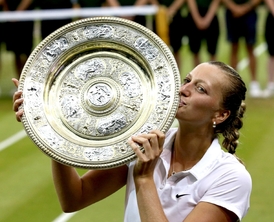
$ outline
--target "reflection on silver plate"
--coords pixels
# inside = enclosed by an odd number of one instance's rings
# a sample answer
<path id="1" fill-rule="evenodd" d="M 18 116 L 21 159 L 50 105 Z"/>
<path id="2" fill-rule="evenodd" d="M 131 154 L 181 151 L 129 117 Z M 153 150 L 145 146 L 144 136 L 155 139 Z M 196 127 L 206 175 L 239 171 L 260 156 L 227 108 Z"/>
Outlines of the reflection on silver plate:
<path id="1" fill-rule="evenodd" d="M 43 152 L 55 160 L 70 166 L 89 169 L 99 169 L 116 167 L 127 163 L 137 158 L 127 143 L 129 136 L 150 132 L 153 128 L 165 132 L 169 129 L 174 120 L 178 105 L 179 95 L 180 75 L 173 56 L 169 49 L 160 38 L 148 29 L 136 23 L 124 19 L 109 17 L 100 17 L 80 20 L 69 24 L 57 30 L 41 42 L 31 54 L 21 74 L 19 89 L 23 91 L 24 103 L 24 115 L 22 121 L 28 135 Z"/>

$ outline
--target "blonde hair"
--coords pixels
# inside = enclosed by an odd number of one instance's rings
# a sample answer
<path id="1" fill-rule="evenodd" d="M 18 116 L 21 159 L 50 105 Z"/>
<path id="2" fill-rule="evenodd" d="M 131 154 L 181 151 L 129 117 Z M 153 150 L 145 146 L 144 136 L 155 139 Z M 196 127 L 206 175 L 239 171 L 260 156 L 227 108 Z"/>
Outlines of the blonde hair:
<path id="1" fill-rule="evenodd" d="M 223 147 L 230 153 L 235 155 L 236 149 L 238 145 L 239 141 L 238 140 L 240 135 L 239 131 L 242 127 L 243 123 L 242 119 L 246 110 L 246 106 L 244 102 L 247 89 L 241 77 L 236 70 L 231 67 L 230 66 L 218 61 L 210 61 L 209 64 L 217 66 L 228 78 L 229 80 L 223 89 L 223 98 L 221 102 L 221 107 L 226 110 L 230 110 L 230 116 L 222 123 L 217 125 L 215 129 L 215 135 L 222 134 L 224 138 L 222 143 Z"/>

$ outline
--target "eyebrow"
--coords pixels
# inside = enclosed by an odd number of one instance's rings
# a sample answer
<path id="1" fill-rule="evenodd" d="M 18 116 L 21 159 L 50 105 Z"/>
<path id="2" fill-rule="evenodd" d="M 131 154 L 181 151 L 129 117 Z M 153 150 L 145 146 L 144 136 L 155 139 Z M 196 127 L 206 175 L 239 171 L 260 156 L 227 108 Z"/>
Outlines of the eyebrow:
<path id="1" fill-rule="evenodd" d="M 202 79 L 198 79 L 195 81 L 200 82 L 207 84 L 208 83 L 204 80 Z M 193 76 L 190 74 L 192 73 L 188 73 L 185 78 L 187 77 L 191 77 L 192 80 Z"/>

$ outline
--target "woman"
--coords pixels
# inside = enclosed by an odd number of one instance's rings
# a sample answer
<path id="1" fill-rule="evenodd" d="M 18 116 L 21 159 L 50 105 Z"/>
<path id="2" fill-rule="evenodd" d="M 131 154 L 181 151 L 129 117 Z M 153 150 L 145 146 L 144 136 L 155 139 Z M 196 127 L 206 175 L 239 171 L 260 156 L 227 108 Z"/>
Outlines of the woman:
<path id="1" fill-rule="evenodd" d="M 73 21 L 72 20 L 71 18 L 61 18 L 63 19 L 59 19 L 41 20 L 41 36 L 42 40 L 55 31 L 65 25 Z M 64 9 L 69 9 L 73 8 L 73 4 L 72 1 L 68 0 L 44 0 L 42 1 L 35 1 L 35 6 L 41 9 L 42 10 Z"/>
<path id="2" fill-rule="evenodd" d="M 60 164 L 52 160 L 52 167 L 53 179 L 62 209 L 66 212 L 77 211 L 105 198 L 127 184 L 126 198 L 125 221 L 158 221 L 212 222 L 216 221 L 227 222 L 241 220 L 248 210 L 251 190 L 251 179 L 243 164 L 236 158 L 235 153 L 239 136 L 238 130 L 242 127 L 242 119 L 245 108 L 243 101 L 245 99 L 246 87 L 238 73 L 230 67 L 220 62 L 207 62 L 199 65 L 187 75 L 180 89 L 180 101 L 176 117 L 179 123 L 178 129 L 170 129 L 165 135 L 156 129 L 148 134 L 131 137 L 128 141 L 138 158 L 128 165 L 124 165 L 113 169 L 88 171 L 84 176 L 80 177 L 74 168 Z M 24 110 L 17 110 L 23 100 L 21 96 L 22 92 L 15 92 L 13 109 L 19 122 Z M 223 145 L 229 152 L 224 152 L 219 144 L 217 134 L 222 134 L 224 138 Z M 143 146 L 145 151 L 143 154 L 139 149 L 136 144 Z M 18 85 L 18 81 L 14 79 L 15 84 Z"/>
<path id="3" fill-rule="evenodd" d="M 5 40 L 6 46 L 6 50 L 14 53 L 14 58 L 15 70 L 17 74 L 17 78 L 19 78 L 21 74 L 23 68 L 33 48 L 33 35 L 34 21 L 9 21 L 5 23 L 4 30 Z M 31 0 L 3 0 L 3 11 L 12 12 L 17 12 L 22 11 L 33 10 L 34 6 Z"/>
<path id="4" fill-rule="evenodd" d="M 268 70 L 267 85 L 265 90 L 264 91 L 264 97 L 269 97 L 274 95 L 274 44 L 273 40 L 274 36 L 273 30 L 274 22 L 274 1 L 272 0 L 265 0 L 265 5 L 266 5 L 268 9 L 268 13 L 265 22 L 265 32 L 264 34 L 267 46 L 267 50 L 269 58 L 268 59 L 268 65 L 267 63 Z"/>
<path id="5" fill-rule="evenodd" d="M 237 68 L 240 45 L 241 45 L 241 39 L 246 40 L 244 42 L 249 61 L 250 77 L 250 81 L 249 92 L 251 97 L 256 98 L 262 97 L 262 93 L 260 85 L 257 74 L 257 61 L 256 57 L 253 52 L 255 45 L 257 42 L 257 25 L 258 15 L 256 9 L 261 0 L 223 0 L 223 3 L 226 8 L 225 20 L 226 22 L 227 39 L 230 44 L 231 51 L 230 56 L 230 63 L 233 68 Z"/>
<path id="6" fill-rule="evenodd" d="M 106 2 L 108 6 L 113 7 L 120 7 L 131 6 L 135 6 L 135 7 L 147 5 L 148 1 L 149 0 L 107 0 Z M 127 16 L 122 16 L 122 18 L 123 18 L 134 21 L 144 26 L 146 26 L 146 16 L 144 15 L 129 15 Z"/>
<path id="7" fill-rule="evenodd" d="M 182 41 L 183 37 L 187 37 L 188 27 L 186 16 L 187 9 L 186 0 L 150 0 L 150 3 L 157 6 L 166 8 L 166 14 L 158 14 L 158 21 L 156 15 L 154 19 L 154 26 L 155 33 L 161 37 L 161 31 L 163 32 L 167 29 L 167 36 L 165 42 L 172 50 L 175 59 L 180 71 L 182 68 L 182 62 L 180 50 L 182 47 Z M 162 22 L 162 17 L 166 15 L 167 13 L 167 17 L 168 27 L 165 27 L 165 23 Z"/>
<path id="8" fill-rule="evenodd" d="M 202 44 L 203 40 L 205 40 L 207 45 L 207 51 L 210 57 L 210 60 L 216 60 L 216 54 L 220 31 L 219 26 L 219 21 L 217 15 L 217 11 L 219 7 L 221 0 L 187 0 L 187 4 L 189 9 L 187 20 L 189 28 L 189 43 L 190 49 L 193 55 L 194 66 L 200 65 L 200 51 Z"/>

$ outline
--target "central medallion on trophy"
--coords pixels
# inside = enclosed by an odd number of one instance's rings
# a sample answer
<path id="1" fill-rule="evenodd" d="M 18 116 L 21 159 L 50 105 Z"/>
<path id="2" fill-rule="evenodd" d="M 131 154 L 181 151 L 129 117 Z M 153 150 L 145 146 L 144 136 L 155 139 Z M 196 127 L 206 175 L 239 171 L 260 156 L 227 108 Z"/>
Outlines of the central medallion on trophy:
<path id="1" fill-rule="evenodd" d="M 112 95 L 112 91 L 109 85 L 108 85 L 104 83 L 98 83 L 93 85 L 88 89 L 87 96 L 88 101 L 91 106 L 98 107 L 100 108 L 106 106 L 111 100 L 113 96 Z"/>
<path id="2" fill-rule="evenodd" d="M 83 105 L 86 109 L 88 111 L 94 114 L 99 114 L 108 113 L 114 111 L 116 105 L 120 98 L 119 97 L 119 89 L 116 82 L 111 79 L 106 77 L 100 77 L 91 80 L 86 83 L 82 92 L 83 94 L 82 101 Z"/>

